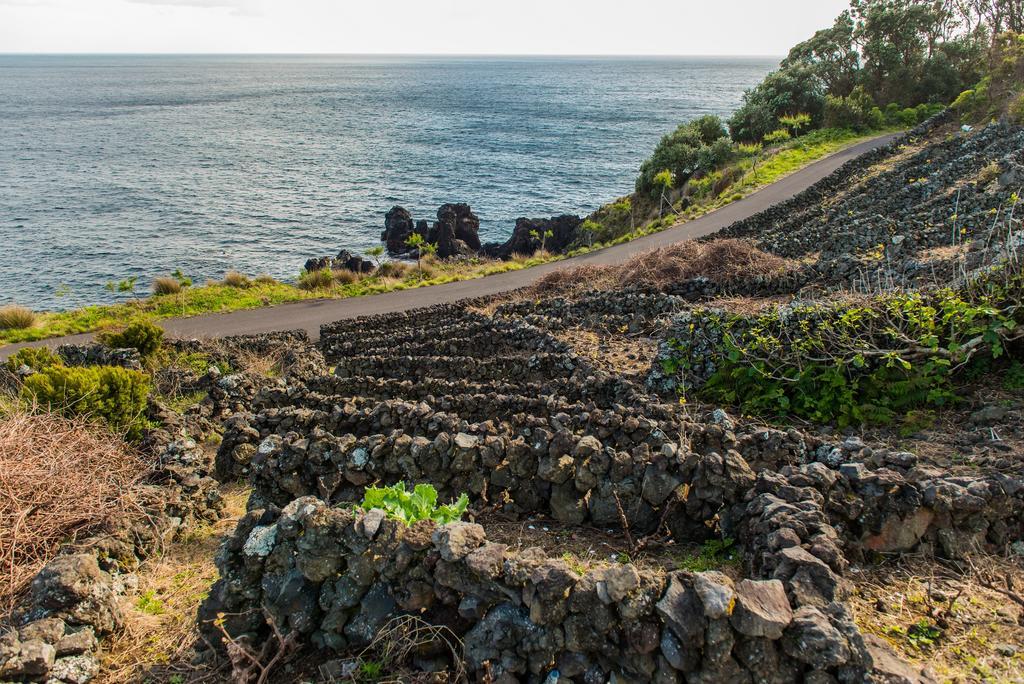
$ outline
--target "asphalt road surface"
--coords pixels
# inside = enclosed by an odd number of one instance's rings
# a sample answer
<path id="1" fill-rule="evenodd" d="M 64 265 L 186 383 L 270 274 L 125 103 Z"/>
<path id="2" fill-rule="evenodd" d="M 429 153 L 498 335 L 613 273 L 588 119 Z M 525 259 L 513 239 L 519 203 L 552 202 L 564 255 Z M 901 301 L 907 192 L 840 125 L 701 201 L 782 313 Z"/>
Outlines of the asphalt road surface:
<path id="1" fill-rule="evenodd" d="M 341 319 L 406 310 L 510 291 L 529 285 L 542 276 L 554 271 L 586 264 L 611 265 L 622 263 L 638 253 L 711 234 L 791 198 L 833 172 L 846 162 L 893 140 L 898 135 L 886 135 L 852 146 L 820 160 L 740 200 L 699 218 L 641 238 L 579 256 L 530 268 L 474 279 L 426 287 L 344 299 L 307 300 L 258 309 L 167 319 L 158 322 L 169 336 L 183 338 L 205 338 L 299 329 L 306 330 L 314 340 L 318 338 L 320 325 Z M 81 334 L 0 347 L 0 360 L 24 346 L 52 346 L 87 342 L 93 334 Z"/>

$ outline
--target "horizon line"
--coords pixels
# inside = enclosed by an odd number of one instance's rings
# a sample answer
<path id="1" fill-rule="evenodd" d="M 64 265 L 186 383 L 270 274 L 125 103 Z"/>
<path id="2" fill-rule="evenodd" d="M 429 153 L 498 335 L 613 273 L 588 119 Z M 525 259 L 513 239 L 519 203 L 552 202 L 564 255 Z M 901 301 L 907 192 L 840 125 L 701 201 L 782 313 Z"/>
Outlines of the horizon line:
<path id="1" fill-rule="evenodd" d="M 96 51 L 63 52 L 59 51 L 0 51 L 0 56 L 269 56 L 326 57 L 511 57 L 515 58 L 530 57 L 555 58 L 724 58 L 779 59 L 785 55 L 708 53 L 700 54 L 645 53 L 457 53 L 353 52 L 175 52 L 169 51 L 147 52 L 117 51 L 106 52 Z"/>

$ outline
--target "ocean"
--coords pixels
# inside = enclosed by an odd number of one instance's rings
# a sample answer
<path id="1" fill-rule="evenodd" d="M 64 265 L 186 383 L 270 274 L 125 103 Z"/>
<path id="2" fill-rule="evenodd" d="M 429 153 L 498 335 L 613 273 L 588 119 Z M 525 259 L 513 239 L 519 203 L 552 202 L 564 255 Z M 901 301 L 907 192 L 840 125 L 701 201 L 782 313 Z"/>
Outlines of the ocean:
<path id="1" fill-rule="evenodd" d="M 630 191 L 639 165 L 661 137 L 682 122 L 707 113 L 729 115 L 744 92 L 778 64 L 771 58 L 596 58 L 309 56 L 0 56 L 0 304 L 14 302 L 40 310 L 104 303 L 132 295 L 107 292 L 105 282 L 138 276 L 138 292 L 147 292 L 150 278 L 180 269 L 197 282 L 221 277 L 227 269 L 293 280 L 307 258 L 378 245 L 385 211 L 397 204 L 430 221 L 443 202 L 466 202 L 480 218 L 482 240 L 506 240 L 517 218 L 588 212 Z"/>

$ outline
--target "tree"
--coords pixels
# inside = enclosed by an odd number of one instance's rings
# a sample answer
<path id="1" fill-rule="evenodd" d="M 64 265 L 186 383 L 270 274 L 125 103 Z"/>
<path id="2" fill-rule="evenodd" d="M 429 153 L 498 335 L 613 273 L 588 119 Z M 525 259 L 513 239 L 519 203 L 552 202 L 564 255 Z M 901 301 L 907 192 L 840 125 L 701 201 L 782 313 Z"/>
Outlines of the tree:
<path id="1" fill-rule="evenodd" d="M 663 137 L 651 156 L 642 165 L 636 183 L 636 191 L 658 197 L 661 187 L 655 183 L 655 178 L 667 171 L 677 186 L 681 186 L 694 174 L 700 171 L 707 172 L 726 162 L 732 154 L 732 148 L 722 122 L 717 116 L 707 115 L 681 125 L 673 132 Z"/>
<path id="2" fill-rule="evenodd" d="M 803 113 L 810 116 L 813 125 L 820 125 L 824 109 L 825 90 L 813 67 L 803 62 L 796 62 L 770 74 L 758 85 L 744 94 L 742 105 L 729 120 L 731 138 L 738 142 L 759 142 L 766 135 L 778 129 L 780 117 Z"/>
<path id="3" fill-rule="evenodd" d="M 554 235 L 553 231 L 549 229 L 542 232 L 536 229 L 532 229 L 529 233 L 530 237 L 539 242 L 541 251 L 546 251 L 546 240 L 549 239 Z"/>
<path id="4" fill-rule="evenodd" d="M 832 27 L 816 32 L 813 37 L 792 48 L 782 64 L 782 69 L 788 69 L 800 64 L 809 68 L 811 73 L 819 82 L 824 91 L 830 94 L 840 96 L 848 95 L 856 85 L 860 64 L 860 55 L 854 43 L 854 35 L 855 23 L 849 11 L 844 11 L 836 20 Z"/>
<path id="5" fill-rule="evenodd" d="M 422 270 L 421 259 L 424 255 L 436 253 L 436 246 L 430 243 L 419 233 L 412 233 L 407 239 L 405 244 L 412 249 L 416 250 L 417 256 L 417 269 L 422 276 Z"/>
<path id="6" fill-rule="evenodd" d="M 381 259 L 385 251 L 383 245 L 378 245 L 366 251 L 367 256 L 371 257 L 375 263 L 376 267 L 380 267 L 381 263 Z"/>

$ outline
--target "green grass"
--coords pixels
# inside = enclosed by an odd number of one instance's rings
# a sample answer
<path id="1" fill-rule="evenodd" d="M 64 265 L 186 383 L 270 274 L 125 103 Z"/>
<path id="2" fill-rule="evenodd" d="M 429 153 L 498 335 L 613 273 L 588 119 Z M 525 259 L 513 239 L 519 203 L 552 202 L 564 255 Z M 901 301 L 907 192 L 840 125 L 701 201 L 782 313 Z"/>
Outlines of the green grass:
<path id="1" fill-rule="evenodd" d="M 572 251 L 567 255 L 546 254 L 504 261 L 477 259 L 455 263 L 433 262 L 424 276 L 413 269 L 402 279 L 368 277 L 349 284 L 334 284 L 327 289 L 303 290 L 292 284 L 255 280 L 245 289 L 217 283 L 183 289 L 179 294 L 155 295 L 125 303 L 91 306 L 64 312 L 38 313 L 36 323 L 30 328 L 0 330 L 0 344 L 30 341 L 119 327 L 136 320 L 156 320 L 258 308 L 309 299 L 354 297 L 442 284 L 519 270 L 629 241 L 699 217 L 740 199 L 832 153 L 889 131 L 877 131 L 867 135 L 845 130 L 826 129 L 816 131 L 792 140 L 776 151 L 736 161 L 744 174 L 719 197 L 695 204 L 678 216 L 673 214 L 650 222 L 616 238 Z"/>
<path id="2" fill-rule="evenodd" d="M 372 276 L 346 285 L 336 284 L 324 289 L 304 290 L 290 284 L 253 281 L 248 288 L 238 288 L 216 283 L 185 289 L 177 294 L 151 296 L 119 304 L 91 306 L 64 312 L 39 313 L 35 324 L 32 328 L 0 330 L 0 344 L 30 341 L 120 327 L 131 321 L 163 319 L 258 308 L 303 300 L 328 298 L 337 299 L 410 289 L 481 277 L 531 267 L 563 256 L 543 255 L 506 261 L 476 259 L 455 263 L 435 263 L 423 276 L 414 269 L 401 280 Z"/>

